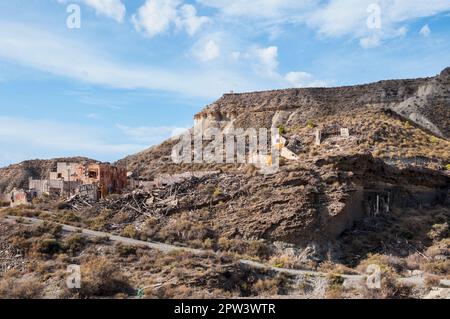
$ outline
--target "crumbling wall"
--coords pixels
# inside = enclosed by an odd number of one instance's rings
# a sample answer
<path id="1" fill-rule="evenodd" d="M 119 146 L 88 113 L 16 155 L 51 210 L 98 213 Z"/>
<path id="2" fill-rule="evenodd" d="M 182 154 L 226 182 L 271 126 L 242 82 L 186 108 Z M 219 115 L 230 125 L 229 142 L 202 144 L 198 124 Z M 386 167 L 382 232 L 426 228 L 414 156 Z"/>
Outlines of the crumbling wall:
<path id="1" fill-rule="evenodd" d="M 9 195 L 10 197 L 10 202 L 11 207 L 15 207 L 24 205 L 28 205 L 30 201 L 29 195 L 23 190 L 14 189 Z"/>
<path id="2" fill-rule="evenodd" d="M 61 195 L 69 193 L 74 193 L 81 184 L 81 181 L 70 181 L 70 182 L 62 180 L 39 180 L 29 179 L 29 190 L 36 194 L 38 197 L 44 194 L 55 195 Z"/>

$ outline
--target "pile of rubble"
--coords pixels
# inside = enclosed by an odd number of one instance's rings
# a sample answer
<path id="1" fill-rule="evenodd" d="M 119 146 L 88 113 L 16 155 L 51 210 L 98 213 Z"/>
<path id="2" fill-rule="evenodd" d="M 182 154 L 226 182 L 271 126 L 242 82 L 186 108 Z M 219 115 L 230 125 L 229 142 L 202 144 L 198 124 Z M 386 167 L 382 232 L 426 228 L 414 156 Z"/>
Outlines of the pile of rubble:
<path id="1" fill-rule="evenodd" d="M 80 211 L 88 208 L 92 208 L 95 204 L 95 201 L 90 198 L 91 197 L 80 195 L 81 194 L 76 194 L 71 197 L 65 201 L 61 207 L 61 208 L 65 208 L 70 209 L 76 211 Z"/>
<path id="2" fill-rule="evenodd" d="M 63 203 L 63 207 L 69 209 L 76 211 L 82 211 L 88 209 L 93 209 L 99 211 L 104 209 L 108 209 L 115 212 L 126 213 L 135 218 L 141 215 L 159 217 L 166 216 L 180 208 L 197 207 L 196 203 L 201 206 L 209 204 L 214 188 L 211 192 L 210 196 L 205 196 L 201 201 L 196 192 L 197 187 L 202 184 L 210 184 L 212 179 L 216 184 L 221 180 L 218 174 L 213 177 L 210 175 L 199 178 L 194 176 L 183 179 L 176 183 L 156 187 L 150 190 L 146 190 L 138 189 L 119 196 L 110 196 L 99 201 L 94 201 L 88 197 L 78 194 L 73 196 Z"/>

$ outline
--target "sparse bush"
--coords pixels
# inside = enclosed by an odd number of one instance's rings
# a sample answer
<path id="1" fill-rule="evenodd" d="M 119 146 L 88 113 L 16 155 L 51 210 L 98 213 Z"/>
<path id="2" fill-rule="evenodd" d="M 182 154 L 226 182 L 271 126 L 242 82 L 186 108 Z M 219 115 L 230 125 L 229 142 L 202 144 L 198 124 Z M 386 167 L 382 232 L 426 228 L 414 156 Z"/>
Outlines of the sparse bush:
<path id="1" fill-rule="evenodd" d="M 259 257 L 264 259 L 268 257 L 271 253 L 270 248 L 267 244 L 262 241 L 250 241 L 247 246 L 246 249 L 246 254 L 250 256 L 254 256 Z"/>
<path id="2" fill-rule="evenodd" d="M 121 235 L 125 237 L 136 239 L 139 239 L 139 233 L 133 225 L 128 225 L 122 230 Z"/>
<path id="3" fill-rule="evenodd" d="M 448 223 L 444 223 L 440 224 L 435 224 L 433 225 L 431 230 L 429 231 L 427 235 L 430 239 L 434 240 L 438 240 L 443 239 L 447 237 L 449 233 L 449 227 Z"/>
<path id="4" fill-rule="evenodd" d="M 207 238 L 214 238 L 214 232 L 201 220 L 207 218 L 207 211 L 203 214 L 192 215 L 187 213 L 183 213 L 176 219 L 175 219 L 170 223 L 166 225 L 158 232 L 157 237 L 160 240 L 164 240 L 168 242 L 181 241 L 186 241 L 199 240 L 203 241 Z"/>
<path id="5" fill-rule="evenodd" d="M 137 250 L 136 247 L 126 245 L 118 244 L 115 246 L 115 250 L 118 255 L 122 257 L 127 257 L 131 255 L 136 255 Z"/>
<path id="6" fill-rule="evenodd" d="M 152 237 L 158 232 L 160 227 L 158 224 L 158 219 L 154 217 L 149 217 L 149 218 L 145 220 L 145 223 L 143 229 L 143 234 L 146 236 L 151 238 Z"/>
<path id="7" fill-rule="evenodd" d="M 381 277 L 381 289 L 370 289 L 365 286 L 362 292 L 365 297 L 371 299 L 402 299 L 411 297 L 412 287 L 398 281 L 395 275 L 390 271 L 383 271 Z"/>
<path id="8" fill-rule="evenodd" d="M 272 266 L 279 268 L 295 268 L 296 262 L 297 264 L 297 260 L 295 257 L 288 255 L 278 255 L 280 256 L 275 256 L 270 259 L 269 262 Z"/>
<path id="9" fill-rule="evenodd" d="M 439 275 L 448 275 L 450 272 L 450 260 L 438 260 L 434 261 L 429 261 L 423 262 L 420 266 L 421 270 L 434 274 Z"/>
<path id="10" fill-rule="evenodd" d="M 214 244 L 213 240 L 209 238 L 206 238 L 203 242 L 203 248 L 208 249 L 212 249 Z"/>
<path id="11" fill-rule="evenodd" d="M 221 196 L 222 195 L 222 191 L 221 191 L 220 187 L 216 187 L 213 193 L 213 198 L 216 198 Z"/>
<path id="12" fill-rule="evenodd" d="M 45 239 L 41 239 L 37 240 L 33 246 L 33 250 L 40 253 L 40 254 L 44 254 L 50 256 L 51 256 L 58 253 L 62 251 L 62 247 L 60 243 L 55 239 L 49 238 L 43 238 Z"/>
<path id="13" fill-rule="evenodd" d="M 424 282 L 426 287 L 430 288 L 434 287 L 438 287 L 440 284 L 440 277 L 435 275 L 427 275 L 426 277 L 425 275 Z"/>
<path id="14" fill-rule="evenodd" d="M 307 123 L 307 128 L 311 129 L 315 127 L 315 125 L 313 121 L 312 120 L 308 120 Z"/>
<path id="15" fill-rule="evenodd" d="M 75 213 L 70 211 L 66 212 L 66 211 L 59 215 L 58 214 L 58 219 L 60 222 L 68 224 L 73 223 L 77 223 L 81 221 L 81 218 Z"/>
<path id="16" fill-rule="evenodd" d="M 8 201 L 0 201 L 0 207 L 9 207 L 10 206 L 10 202 Z"/>
<path id="17" fill-rule="evenodd" d="M 391 270 L 391 268 L 389 264 L 389 256 L 378 254 L 373 254 L 369 253 L 366 259 L 360 262 L 360 263 L 357 268 L 357 270 L 363 273 L 364 273 L 369 265 L 376 265 L 380 267 L 381 271 L 387 271 Z"/>
<path id="18" fill-rule="evenodd" d="M 65 238 L 63 244 L 64 250 L 70 252 L 71 254 L 75 254 L 81 251 L 85 246 L 87 242 L 87 240 L 80 234 L 72 234 Z"/>
<path id="19" fill-rule="evenodd" d="M 319 265 L 321 266 L 319 268 L 319 269 L 324 272 L 331 273 L 339 275 L 346 274 L 358 274 L 358 272 L 344 265 L 340 264 L 335 264 L 328 261 L 327 261 Z"/>
<path id="20" fill-rule="evenodd" d="M 328 299 L 341 299 L 344 290 L 343 286 L 344 280 L 339 274 L 331 273 L 327 275 L 327 277 L 328 285 L 325 292 L 325 297 Z"/>
<path id="21" fill-rule="evenodd" d="M 0 281 L 0 299 L 37 299 L 42 298 L 43 286 L 41 282 L 36 278 L 24 279 L 20 279 L 14 276 L 15 277 L 4 276 L 7 277 Z"/>
<path id="22" fill-rule="evenodd" d="M 284 135 L 286 132 L 286 131 L 284 127 L 285 126 L 280 125 L 279 127 L 278 125 L 278 132 L 280 135 Z"/>
<path id="23" fill-rule="evenodd" d="M 257 296 L 264 295 L 272 296 L 277 294 L 278 292 L 278 281 L 275 279 L 260 279 L 253 285 L 253 289 L 255 293 Z"/>
<path id="24" fill-rule="evenodd" d="M 127 278 L 118 270 L 117 266 L 112 263 L 105 258 L 93 258 L 85 264 L 81 266 L 81 275 L 82 280 L 80 294 L 84 297 L 102 296 L 103 297 L 114 296 L 115 294 L 122 293 L 131 294 L 133 290 Z"/>

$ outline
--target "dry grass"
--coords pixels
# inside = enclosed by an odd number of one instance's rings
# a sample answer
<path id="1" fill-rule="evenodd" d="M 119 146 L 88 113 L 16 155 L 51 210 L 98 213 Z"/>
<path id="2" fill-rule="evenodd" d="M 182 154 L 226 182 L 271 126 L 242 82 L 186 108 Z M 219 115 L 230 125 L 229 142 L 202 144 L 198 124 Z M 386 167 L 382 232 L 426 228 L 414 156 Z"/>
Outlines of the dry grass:
<path id="1" fill-rule="evenodd" d="M 98 257 L 96 258 L 92 258 L 86 263 L 81 265 L 81 276 L 82 280 L 81 285 L 80 295 L 84 297 L 96 297 L 94 296 L 110 297 L 120 293 L 130 294 L 134 291 L 125 275 L 121 273 L 117 265 L 114 264 L 110 261 L 103 257 Z"/>
<path id="2" fill-rule="evenodd" d="M 23 278 L 19 279 L 16 272 L 12 271 L 13 272 L 6 273 L 4 277 L 0 281 L 0 299 L 37 299 L 42 298 L 43 289 L 43 285 L 40 279 L 33 277 Z"/>

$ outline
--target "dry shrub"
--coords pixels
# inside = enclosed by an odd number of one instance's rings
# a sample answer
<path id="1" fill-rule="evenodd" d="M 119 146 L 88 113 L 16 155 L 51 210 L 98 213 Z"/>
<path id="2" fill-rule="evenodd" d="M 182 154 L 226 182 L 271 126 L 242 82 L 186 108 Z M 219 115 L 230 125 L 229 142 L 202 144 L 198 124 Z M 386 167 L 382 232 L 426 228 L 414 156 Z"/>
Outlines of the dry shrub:
<path id="1" fill-rule="evenodd" d="M 160 227 L 158 224 L 158 219 L 154 217 L 151 217 L 147 218 L 144 225 L 143 230 L 144 235 L 151 238 L 152 237 L 159 231 Z"/>
<path id="2" fill-rule="evenodd" d="M 343 285 L 344 281 L 344 277 L 343 279 L 339 274 L 333 273 L 329 273 L 327 276 L 328 285 L 325 292 L 325 297 L 328 299 L 341 299 L 343 295 L 344 289 Z"/>
<path id="3" fill-rule="evenodd" d="M 448 275 L 450 272 L 450 260 L 434 260 L 432 261 L 427 261 L 423 262 L 420 266 L 420 269 L 426 272 L 427 272 L 438 275 Z"/>
<path id="4" fill-rule="evenodd" d="M 408 285 L 397 280 L 397 276 L 391 271 L 382 271 L 381 276 L 381 285 L 380 289 L 370 289 L 363 285 L 362 293 L 363 297 L 371 299 L 400 299 L 411 298 L 412 292 L 412 287 Z"/>
<path id="5" fill-rule="evenodd" d="M 340 274 L 358 274 L 358 272 L 344 265 L 340 264 L 336 264 L 329 261 L 327 261 L 320 264 L 319 270 L 323 272 L 329 273 Z"/>
<path id="6" fill-rule="evenodd" d="M 104 297 L 110 297 L 116 295 L 114 294 L 123 293 L 130 294 L 133 290 L 127 278 L 121 273 L 116 265 L 102 257 L 90 259 L 88 262 L 81 266 L 81 278 L 82 278 L 80 295 L 84 297 L 91 297 L 95 296 Z"/>
<path id="7" fill-rule="evenodd" d="M 362 260 L 358 266 L 357 265 L 357 270 L 362 273 L 365 273 L 366 270 L 369 265 L 376 265 L 380 267 L 381 271 L 386 271 L 391 270 L 390 264 L 389 261 L 389 256 L 378 254 L 373 254 L 369 253 L 366 259 Z"/>
<path id="8" fill-rule="evenodd" d="M 145 289 L 144 292 L 145 298 L 171 299 L 181 299 L 192 298 L 194 293 L 193 289 L 185 285 L 177 285 L 163 285 L 159 287 L 153 288 L 153 287 Z"/>
<path id="9" fill-rule="evenodd" d="M 115 247 L 115 252 L 121 257 L 127 257 L 131 255 L 136 255 L 137 249 L 136 247 L 125 245 L 118 243 Z"/>
<path id="10" fill-rule="evenodd" d="M 175 219 L 169 223 L 160 230 L 157 235 L 157 239 L 162 240 L 169 242 L 184 241 L 199 240 L 203 241 L 208 238 L 214 238 L 214 234 L 213 230 L 208 227 L 204 222 L 207 218 L 207 212 L 201 212 L 195 215 L 186 213 L 183 213 Z"/>
<path id="11" fill-rule="evenodd" d="M 128 225 L 122 230 L 121 235 L 124 237 L 132 238 L 134 239 L 138 239 L 140 238 L 140 234 L 139 233 L 133 225 Z"/>
<path id="12" fill-rule="evenodd" d="M 231 239 L 224 237 L 220 237 L 217 243 L 218 250 L 227 251 L 235 253 L 242 255 L 246 255 L 252 257 L 256 257 L 264 259 L 269 257 L 271 253 L 270 247 L 263 241 L 255 241 L 257 240 L 250 241 L 246 241 L 239 239 Z"/>
<path id="13" fill-rule="evenodd" d="M 272 296 L 278 294 L 278 284 L 279 284 L 278 280 L 274 279 L 260 279 L 253 285 L 253 289 L 252 289 L 257 296 Z"/>
<path id="14" fill-rule="evenodd" d="M 440 280 L 442 279 L 438 276 L 434 275 L 426 275 L 424 279 L 425 286 L 429 288 L 436 287 L 438 287 L 440 284 Z"/>
<path id="15" fill-rule="evenodd" d="M 334 286 L 328 286 L 326 289 L 325 294 L 325 298 L 328 299 L 342 299 L 344 290 L 342 286 L 336 286 L 332 285 Z"/>
<path id="16" fill-rule="evenodd" d="M 275 267 L 280 268 L 292 268 L 290 269 L 296 268 L 297 263 L 297 259 L 293 256 L 284 254 L 284 255 L 273 256 L 269 261 L 269 264 Z"/>
<path id="17" fill-rule="evenodd" d="M 32 245 L 32 251 L 39 254 L 43 255 L 47 255 L 49 257 L 54 256 L 52 255 L 57 254 L 62 251 L 62 246 L 56 239 L 52 238 L 44 238 L 46 237 L 39 239 Z"/>
<path id="18" fill-rule="evenodd" d="M 87 243 L 87 240 L 80 234 L 75 233 L 70 235 L 64 239 L 63 244 L 64 250 L 68 252 L 73 255 L 83 250 Z"/>
<path id="19" fill-rule="evenodd" d="M 23 279 L 18 279 L 17 277 L 5 276 L 7 277 L 0 281 L 0 299 L 37 299 L 42 298 L 43 288 L 41 281 L 37 278 Z"/>
<path id="20" fill-rule="evenodd" d="M 439 240 L 443 239 L 447 237 L 449 233 L 449 227 L 448 223 L 444 223 L 440 224 L 434 224 L 432 227 L 432 228 L 428 234 L 427 234 L 430 239 L 435 240 Z"/>
<path id="21" fill-rule="evenodd" d="M 98 231 L 104 230 L 105 229 L 107 224 L 110 222 L 114 215 L 112 211 L 108 209 L 104 209 L 98 214 L 96 214 L 94 218 L 88 220 L 88 227 L 93 230 Z"/>

